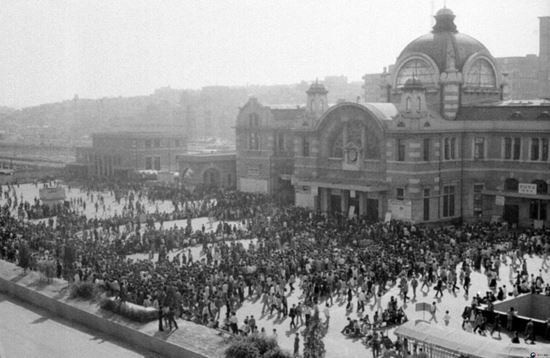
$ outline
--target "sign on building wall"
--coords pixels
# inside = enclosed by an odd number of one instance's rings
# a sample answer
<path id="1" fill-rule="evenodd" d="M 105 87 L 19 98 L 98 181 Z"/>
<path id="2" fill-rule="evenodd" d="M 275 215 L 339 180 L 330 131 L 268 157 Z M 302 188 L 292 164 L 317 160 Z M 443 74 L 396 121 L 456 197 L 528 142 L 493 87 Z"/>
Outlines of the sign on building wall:
<path id="1" fill-rule="evenodd" d="M 388 199 L 388 211 L 390 211 L 392 219 L 409 221 L 412 220 L 412 202 L 409 200 L 404 200 Z"/>
<path id="2" fill-rule="evenodd" d="M 536 195 L 537 193 L 537 184 L 523 183 L 519 183 L 518 188 L 518 192 L 519 194 L 523 194 Z"/>
<path id="3" fill-rule="evenodd" d="M 497 195 L 495 198 L 495 205 L 498 206 L 504 206 L 505 204 L 505 197 L 503 196 Z"/>

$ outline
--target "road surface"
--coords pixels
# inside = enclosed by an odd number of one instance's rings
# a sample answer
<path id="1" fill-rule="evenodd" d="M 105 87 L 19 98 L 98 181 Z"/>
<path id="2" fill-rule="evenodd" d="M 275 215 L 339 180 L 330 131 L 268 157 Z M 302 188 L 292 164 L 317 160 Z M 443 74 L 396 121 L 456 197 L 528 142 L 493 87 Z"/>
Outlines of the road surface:
<path id="1" fill-rule="evenodd" d="M 152 358 L 159 358 L 155 354 L 132 349 L 131 347 L 115 341 L 102 334 L 95 332 L 54 316 L 45 311 L 23 303 L 0 293 L 0 358 L 17 358 L 21 357 L 30 358 L 72 358 L 76 357 L 83 358 L 108 358 L 112 357 L 131 358 L 143 357 Z"/>

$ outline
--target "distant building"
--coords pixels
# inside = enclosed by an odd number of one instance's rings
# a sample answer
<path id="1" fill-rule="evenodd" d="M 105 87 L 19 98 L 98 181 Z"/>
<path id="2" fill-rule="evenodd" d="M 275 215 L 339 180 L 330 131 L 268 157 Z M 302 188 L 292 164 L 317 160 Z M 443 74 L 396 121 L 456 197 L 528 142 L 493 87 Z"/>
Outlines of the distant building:
<path id="1" fill-rule="evenodd" d="M 539 39 L 539 97 L 544 98 L 550 98 L 550 16 L 539 17 L 540 24 Z"/>
<path id="2" fill-rule="evenodd" d="M 260 192 L 274 194 L 285 191 L 287 196 L 292 196 L 293 190 L 290 184 L 290 180 L 293 169 L 293 158 L 295 150 L 292 129 L 301 118 L 305 120 L 305 109 L 299 106 L 295 107 L 270 107 L 260 104 L 258 100 L 253 97 L 240 109 L 237 119 L 236 130 L 237 172 L 237 188 L 242 191 L 251 192 Z M 325 100 L 323 107 L 318 109 L 323 111 L 328 107 Z M 312 92 L 311 97 L 317 95 Z"/>
<path id="3" fill-rule="evenodd" d="M 188 154 L 180 156 L 178 163 L 178 170 L 181 180 L 185 187 L 191 189 L 200 186 L 210 188 L 217 188 L 234 189 L 236 185 L 236 160 L 234 152 L 214 152 L 210 153 L 198 153 Z"/>
<path id="4" fill-rule="evenodd" d="M 509 99 L 531 99 L 539 97 L 539 58 L 535 55 L 528 55 L 524 57 L 506 57 L 496 58 L 499 67 L 505 78 L 507 85 L 505 97 Z"/>
<path id="5" fill-rule="evenodd" d="M 93 133 L 92 138 L 92 147 L 77 147 L 76 164 L 82 167 L 82 171 L 89 177 L 113 177 L 126 178 L 132 172 L 143 170 L 170 171 L 178 171 L 178 159 L 187 152 L 187 139 L 185 134 L 174 132 L 115 132 L 111 133 Z"/>

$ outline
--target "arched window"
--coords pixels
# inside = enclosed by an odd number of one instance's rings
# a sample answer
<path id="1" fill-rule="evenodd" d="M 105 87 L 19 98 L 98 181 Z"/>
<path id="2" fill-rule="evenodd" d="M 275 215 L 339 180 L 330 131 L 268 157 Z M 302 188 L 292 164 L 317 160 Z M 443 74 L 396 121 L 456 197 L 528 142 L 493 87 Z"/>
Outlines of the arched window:
<path id="1" fill-rule="evenodd" d="M 321 99 L 320 102 L 320 107 L 321 113 L 324 112 L 325 108 L 325 103 L 323 99 Z"/>
<path id="2" fill-rule="evenodd" d="M 419 95 L 417 98 L 417 112 L 421 112 L 422 108 L 422 99 Z"/>
<path id="3" fill-rule="evenodd" d="M 396 84 L 397 88 L 403 87 L 405 83 L 408 79 L 414 79 L 419 81 L 425 86 L 431 87 L 435 85 L 436 77 L 435 70 L 431 64 L 422 59 L 418 58 L 414 58 L 409 60 L 400 68 L 396 78 Z"/>
<path id="4" fill-rule="evenodd" d="M 519 183 L 517 179 L 512 178 L 508 178 L 505 180 L 504 187 L 504 191 L 513 191 L 517 192 L 518 190 Z"/>
<path id="5" fill-rule="evenodd" d="M 411 99 L 412 98 L 408 97 L 406 99 L 406 112 L 410 112 L 411 110 Z"/>
<path id="6" fill-rule="evenodd" d="M 496 77 L 495 72 L 492 65 L 485 59 L 479 58 L 473 62 L 466 75 L 465 80 L 465 87 L 482 88 L 496 88 Z"/>

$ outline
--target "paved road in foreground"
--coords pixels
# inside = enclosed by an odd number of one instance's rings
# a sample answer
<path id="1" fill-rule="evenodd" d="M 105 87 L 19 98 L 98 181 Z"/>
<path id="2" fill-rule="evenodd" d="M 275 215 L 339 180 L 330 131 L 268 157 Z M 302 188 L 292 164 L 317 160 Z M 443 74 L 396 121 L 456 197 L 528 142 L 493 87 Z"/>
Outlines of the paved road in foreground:
<path id="1" fill-rule="evenodd" d="M 159 357 L 151 353 L 134 350 L 103 335 L 54 316 L 45 311 L 23 303 L 0 293 L 0 358 L 17 358 L 21 357 L 28 358 L 75 358 L 97 357 L 106 358 L 112 357 L 131 358 L 143 357 L 152 358 Z"/>

